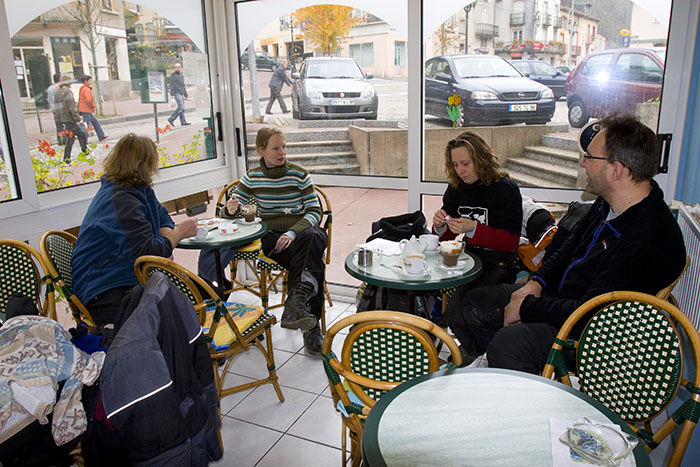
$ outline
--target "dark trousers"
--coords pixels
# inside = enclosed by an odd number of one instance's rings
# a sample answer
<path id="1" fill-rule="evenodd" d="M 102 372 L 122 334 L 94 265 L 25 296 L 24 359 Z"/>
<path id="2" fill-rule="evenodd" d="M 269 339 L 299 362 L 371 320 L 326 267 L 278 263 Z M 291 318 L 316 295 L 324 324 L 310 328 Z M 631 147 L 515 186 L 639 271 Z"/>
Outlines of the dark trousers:
<path id="1" fill-rule="evenodd" d="M 130 286 L 122 286 L 108 290 L 99 295 L 85 305 L 92 317 L 98 327 L 101 327 L 110 324 L 114 324 L 119 314 L 122 301 L 128 291 L 134 287 Z"/>
<path id="2" fill-rule="evenodd" d="M 288 290 L 303 280 L 304 273 L 310 274 L 316 282 L 318 288 L 317 293 L 311 300 L 311 311 L 319 319 L 321 310 L 317 305 L 323 301 L 323 288 L 325 273 L 325 264 L 323 260 L 323 255 L 326 250 L 328 239 L 324 230 L 318 227 L 313 227 L 301 231 L 287 249 L 280 252 L 272 253 L 278 238 L 285 232 L 269 231 L 261 241 L 264 254 L 288 269 Z"/>
<path id="3" fill-rule="evenodd" d="M 85 112 L 81 112 L 81 115 L 86 126 L 92 126 L 95 130 L 99 140 L 101 140 L 106 136 L 99 122 L 93 113 Z"/>
<path id="4" fill-rule="evenodd" d="M 87 138 L 81 127 L 77 123 L 73 122 L 63 122 L 64 130 L 69 132 L 66 138 L 66 145 L 64 151 L 64 161 L 70 161 L 71 157 L 72 147 L 76 137 L 77 137 L 80 145 L 81 151 L 87 153 Z"/>
<path id="5" fill-rule="evenodd" d="M 266 108 L 266 113 L 270 113 L 273 105 L 275 101 L 278 101 L 282 112 L 286 113 L 288 110 L 281 94 L 281 88 L 269 87 L 270 93 L 268 104 Z"/>
<path id="6" fill-rule="evenodd" d="M 56 113 L 54 113 L 54 118 L 57 134 L 57 144 L 61 145 L 65 145 L 66 138 L 65 136 L 60 134 L 60 133 L 64 131 L 64 127 L 62 122 L 59 121 L 56 115 Z"/>
<path id="7" fill-rule="evenodd" d="M 535 374 L 540 374 L 544 368 L 552 344 L 558 332 L 558 328 L 546 323 L 522 323 L 508 326 L 501 329 L 497 332 L 489 344 L 487 349 L 489 367 L 510 369 Z M 567 366 L 571 370 L 575 369 L 573 351 L 565 351 L 564 355 Z"/>

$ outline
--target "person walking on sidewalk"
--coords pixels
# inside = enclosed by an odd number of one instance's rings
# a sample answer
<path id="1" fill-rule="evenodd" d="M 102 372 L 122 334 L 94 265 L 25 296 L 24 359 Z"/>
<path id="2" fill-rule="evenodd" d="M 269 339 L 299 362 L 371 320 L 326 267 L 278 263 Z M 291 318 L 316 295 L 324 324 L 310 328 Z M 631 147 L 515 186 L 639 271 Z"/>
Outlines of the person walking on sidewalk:
<path id="1" fill-rule="evenodd" d="M 184 103 L 188 96 L 184 80 L 184 76 L 182 72 L 182 65 L 179 63 L 175 63 L 175 71 L 170 75 L 168 84 L 170 93 L 175 99 L 177 107 L 168 119 L 169 125 L 174 126 L 175 119 L 179 117 L 181 126 L 186 126 L 191 124 L 185 121 L 185 105 Z"/>
<path id="2" fill-rule="evenodd" d="M 62 132 L 64 131 L 62 123 L 58 120 L 57 116 L 55 99 L 55 95 L 59 88 L 59 81 L 61 77 L 61 73 L 55 73 L 53 76 L 53 82 L 46 90 L 49 107 L 53 115 L 56 128 L 57 136 L 57 142 L 60 146 L 65 144 L 65 137 Z"/>
<path id="3" fill-rule="evenodd" d="M 77 136 L 82 152 L 87 153 L 87 138 L 79 124 L 81 121 L 80 116 L 77 110 L 74 96 L 70 88 L 72 78 L 68 75 L 62 75 L 59 81 L 59 89 L 55 94 L 54 99 L 56 110 L 57 120 L 61 123 L 66 135 L 66 143 L 64 151 L 64 163 L 70 163 L 72 147 L 76 136 Z"/>
<path id="4" fill-rule="evenodd" d="M 92 126 L 96 131 L 99 141 L 103 141 L 107 139 L 101 126 L 94 114 L 95 112 L 95 106 L 92 94 L 92 86 L 93 80 L 91 76 L 85 75 L 82 79 L 83 84 L 80 89 L 79 94 L 78 111 L 82 117 L 86 127 Z"/>
<path id="5" fill-rule="evenodd" d="M 284 114 L 289 113 L 281 93 L 284 84 L 291 86 L 293 83 L 285 73 L 284 65 L 281 61 L 280 63 L 274 72 L 269 84 L 270 95 L 267 107 L 265 113 L 268 114 L 272 114 L 271 109 L 275 101 L 278 101 L 281 109 Z"/>

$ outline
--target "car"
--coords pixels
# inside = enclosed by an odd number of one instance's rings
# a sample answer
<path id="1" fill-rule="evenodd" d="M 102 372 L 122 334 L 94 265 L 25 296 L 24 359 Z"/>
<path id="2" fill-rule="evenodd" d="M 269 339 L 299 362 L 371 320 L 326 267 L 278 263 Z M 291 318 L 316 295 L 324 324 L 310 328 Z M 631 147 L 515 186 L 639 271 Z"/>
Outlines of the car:
<path id="1" fill-rule="evenodd" d="M 512 60 L 510 63 L 522 73 L 523 75 L 548 87 L 553 91 L 555 100 L 557 100 L 566 96 L 565 83 L 566 85 L 566 74 L 543 61 L 539 60 Z"/>
<path id="2" fill-rule="evenodd" d="M 562 65 L 555 67 L 563 73 L 565 74 L 569 74 L 573 69 L 575 67 L 565 65 Z"/>
<path id="3" fill-rule="evenodd" d="M 661 94 L 664 70 L 665 48 L 623 48 L 594 52 L 586 55 L 582 61 L 569 75 L 566 83 L 568 115 L 569 124 L 575 128 L 582 128 L 591 117 L 600 117 L 614 113 L 635 114 L 636 104 L 658 99 Z"/>
<path id="4" fill-rule="evenodd" d="M 292 91 L 292 104 L 293 118 L 303 119 L 362 118 L 376 121 L 378 109 L 378 96 L 374 88 L 367 80 L 374 78 L 372 73 L 364 73 L 354 58 L 336 57 L 313 57 L 305 59 L 298 73 L 291 73 L 294 80 Z"/>
<path id="5" fill-rule="evenodd" d="M 509 124 L 520 123 L 543 124 L 551 120 L 555 110 L 555 100 L 552 90 L 541 84 L 526 78 L 508 62 L 502 58 L 494 55 L 441 55 L 429 59 L 425 66 L 425 113 L 451 119 L 457 127 L 480 124 Z M 447 108 L 458 110 L 450 116 Z M 455 93 L 459 98 L 455 105 Z"/>
<path id="6" fill-rule="evenodd" d="M 273 72 L 282 62 L 277 58 L 270 55 L 266 52 L 262 51 L 255 51 L 255 61 L 257 69 L 268 69 Z M 248 55 L 247 51 L 241 55 L 240 60 L 241 67 L 244 69 L 247 69 L 249 64 L 248 59 Z"/>

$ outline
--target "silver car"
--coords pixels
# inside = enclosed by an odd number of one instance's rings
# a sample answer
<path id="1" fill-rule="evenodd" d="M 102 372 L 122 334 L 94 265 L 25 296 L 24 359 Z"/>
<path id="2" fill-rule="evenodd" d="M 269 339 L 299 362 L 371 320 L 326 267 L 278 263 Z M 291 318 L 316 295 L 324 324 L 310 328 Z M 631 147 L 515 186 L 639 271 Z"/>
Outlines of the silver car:
<path id="1" fill-rule="evenodd" d="M 292 103 L 293 117 L 301 120 L 314 118 L 323 119 L 339 118 L 343 119 L 356 118 L 377 119 L 378 97 L 374 87 L 366 80 L 374 78 L 371 73 L 364 74 L 362 70 L 353 58 L 331 57 L 315 57 L 306 59 L 302 65 L 299 72 L 291 74 L 295 80 L 292 91 Z"/>

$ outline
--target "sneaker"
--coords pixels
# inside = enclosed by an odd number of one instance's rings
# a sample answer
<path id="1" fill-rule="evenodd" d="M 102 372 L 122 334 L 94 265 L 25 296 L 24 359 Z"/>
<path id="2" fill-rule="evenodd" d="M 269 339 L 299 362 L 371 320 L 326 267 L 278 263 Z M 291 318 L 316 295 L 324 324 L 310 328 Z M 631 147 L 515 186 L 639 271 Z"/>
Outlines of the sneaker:
<path id="1" fill-rule="evenodd" d="M 182 126 L 188 126 L 192 124 L 188 122 L 187 122 L 185 122 L 180 125 Z"/>
<path id="2" fill-rule="evenodd" d="M 320 327 L 317 323 L 314 328 L 308 331 L 303 333 L 304 348 L 309 355 L 316 356 L 320 356 L 322 352 L 322 347 L 323 337 L 320 330 Z"/>

